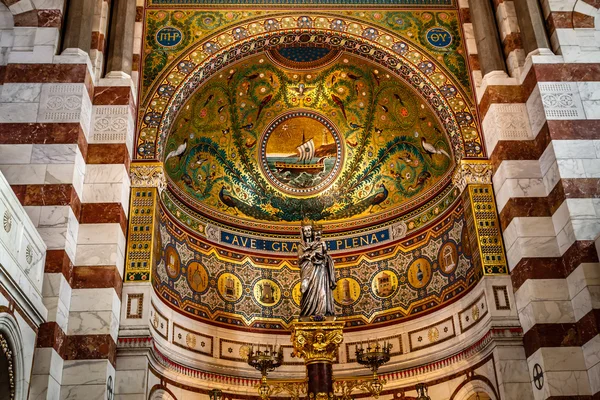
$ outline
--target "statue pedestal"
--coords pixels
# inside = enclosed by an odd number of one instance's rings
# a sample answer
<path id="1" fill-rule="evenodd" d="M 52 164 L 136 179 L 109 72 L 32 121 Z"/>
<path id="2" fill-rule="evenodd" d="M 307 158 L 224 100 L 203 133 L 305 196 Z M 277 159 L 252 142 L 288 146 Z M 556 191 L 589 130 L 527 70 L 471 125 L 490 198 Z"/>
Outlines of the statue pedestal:
<path id="1" fill-rule="evenodd" d="M 344 322 L 338 322 L 334 320 L 326 320 L 324 321 L 297 321 L 292 324 L 292 332 L 291 339 L 294 349 L 293 356 L 303 358 L 307 369 L 308 383 L 308 398 L 316 400 L 333 399 L 333 378 L 332 365 L 338 354 L 339 345 L 343 340 L 343 330 Z"/>

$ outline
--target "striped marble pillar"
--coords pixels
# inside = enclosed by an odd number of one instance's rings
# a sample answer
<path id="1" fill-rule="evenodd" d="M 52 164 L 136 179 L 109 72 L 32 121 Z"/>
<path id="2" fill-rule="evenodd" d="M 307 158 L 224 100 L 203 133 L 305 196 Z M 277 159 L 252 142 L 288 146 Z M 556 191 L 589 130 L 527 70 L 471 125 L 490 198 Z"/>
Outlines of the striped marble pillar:
<path id="1" fill-rule="evenodd" d="M 563 2 L 542 1 L 542 9 L 555 54 L 530 54 L 520 69 L 515 69 L 511 78 L 492 82 L 478 88 L 479 108 L 488 152 L 493 164 L 493 182 L 519 316 L 524 335 L 523 340 L 532 390 L 536 399 L 558 398 L 585 399 L 600 395 L 600 338 L 598 334 L 600 327 L 600 268 L 596 243 L 600 230 L 600 204 L 597 200 L 600 174 L 599 130 L 600 46 L 594 20 L 599 12 L 591 1 Z"/>

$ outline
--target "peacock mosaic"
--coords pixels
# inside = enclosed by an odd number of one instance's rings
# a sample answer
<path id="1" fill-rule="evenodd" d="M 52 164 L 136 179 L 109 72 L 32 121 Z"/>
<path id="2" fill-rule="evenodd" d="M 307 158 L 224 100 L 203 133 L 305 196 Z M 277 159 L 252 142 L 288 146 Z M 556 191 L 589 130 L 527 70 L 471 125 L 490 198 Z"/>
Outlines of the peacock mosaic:
<path id="1" fill-rule="evenodd" d="M 185 231 L 162 210 L 160 229 L 161 254 L 152 276 L 155 289 L 162 299 L 190 317 L 221 325 L 273 330 L 286 329 L 299 311 L 299 292 L 300 276 L 295 255 L 282 255 L 264 258 L 217 247 Z M 334 294 L 337 314 L 351 328 L 371 324 L 382 324 L 415 316 L 435 309 L 443 303 L 467 292 L 479 279 L 481 271 L 473 267 L 470 248 L 463 246 L 468 243 L 463 211 L 459 205 L 444 216 L 429 230 L 367 252 L 332 252 L 336 267 L 337 287 Z"/>
<path id="2" fill-rule="evenodd" d="M 208 81 L 184 106 L 175 121 L 165 146 L 165 167 L 173 192 L 192 208 L 218 219 L 220 214 L 234 215 L 239 219 L 280 222 L 296 222 L 304 218 L 333 222 L 369 216 L 374 213 L 391 210 L 407 202 L 415 205 L 436 194 L 449 182 L 455 164 L 453 150 L 438 121 L 425 103 L 408 87 L 385 70 L 343 52 L 328 58 L 329 52 L 315 52 L 309 47 L 303 49 L 302 55 L 282 53 L 296 60 L 315 64 L 325 57 L 327 63 L 319 69 L 300 71 L 279 65 L 287 59 L 278 51 L 278 57 L 260 54 L 233 66 Z"/>

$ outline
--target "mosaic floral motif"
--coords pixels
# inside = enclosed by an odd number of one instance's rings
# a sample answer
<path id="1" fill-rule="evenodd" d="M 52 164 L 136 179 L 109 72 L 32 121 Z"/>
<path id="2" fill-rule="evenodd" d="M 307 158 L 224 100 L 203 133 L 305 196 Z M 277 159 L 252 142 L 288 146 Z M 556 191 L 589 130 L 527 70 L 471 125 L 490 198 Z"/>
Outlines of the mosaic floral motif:
<path id="1" fill-rule="evenodd" d="M 209 210 L 213 216 L 223 213 L 261 221 L 299 221 L 304 217 L 316 220 L 337 221 L 389 211 L 400 204 L 429 195 L 448 174 L 454 164 L 450 145 L 432 112 L 410 89 L 385 71 L 345 55 L 330 66 L 318 71 L 300 73 L 292 69 L 284 70 L 271 62 L 262 54 L 220 73 L 191 97 L 175 120 L 165 148 L 165 168 L 177 191 L 191 205 Z"/>
<path id="2" fill-rule="evenodd" d="M 344 30 L 359 36 L 364 32 L 378 33 L 370 35 L 371 40 L 391 49 L 416 65 L 425 59 L 443 64 L 440 69 L 441 73 L 433 74 L 430 78 L 439 86 L 458 80 L 463 87 L 460 91 L 466 98 L 465 107 L 472 107 L 473 102 L 469 85 L 469 75 L 467 70 L 457 13 L 452 11 L 435 12 L 409 11 L 382 12 L 347 11 L 349 17 L 372 25 L 376 25 L 402 36 L 404 40 L 400 41 L 378 29 L 337 18 L 314 17 L 313 24 L 315 28 L 326 28 L 334 30 Z M 197 65 L 209 57 L 213 49 L 192 51 L 198 39 L 209 34 L 213 29 L 237 23 L 238 28 L 242 29 L 241 21 L 248 21 L 256 16 L 255 12 L 247 11 L 210 12 L 202 11 L 182 11 L 172 12 L 152 10 L 148 12 L 146 31 L 146 51 L 144 57 L 143 80 L 142 90 L 145 104 L 152 99 L 146 99 L 145 94 L 161 71 L 166 71 L 167 64 L 187 48 L 189 58 Z M 297 27 L 298 23 L 302 24 L 309 23 L 300 16 L 270 19 L 248 23 L 242 27 L 252 36 L 266 32 Z M 183 32 L 184 40 L 178 45 L 168 49 L 160 47 L 153 39 L 155 32 L 163 26 L 172 25 L 187 31 Z M 155 141 L 157 132 L 142 126 L 140 130 L 140 142 L 138 146 L 138 155 L 145 157 L 152 155 L 158 149 L 149 142 Z M 439 27 L 452 36 L 452 44 L 442 50 L 428 44 L 426 34 L 433 27 Z M 477 133 L 469 138 L 465 146 L 471 156 L 477 156 L 482 150 Z M 220 35 L 216 41 L 210 40 L 223 48 L 230 45 L 237 40 L 231 30 L 231 33 Z M 182 82 L 183 76 L 168 75 L 166 79 L 170 84 L 178 85 Z M 428 50 L 431 55 L 413 48 L 413 43 Z M 477 132 L 476 126 L 474 130 L 469 127 L 469 132 Z M 157 126 L 154 120 L 149 127 Z M 446 116 L 440 115 L 441 120 L 445 120 Z M 467 127 L 463 125 L 462 130 L 466 131 Z M 170 123 L 171 116 L 165 122 Z M 421 84 L 415 80 L 414 84 Z"/>
<path id="3" fill-rule="evenodd" d="M 161 234 L 167 250 L 162 253 L 153 275 L 155 288 L 164 301 L 169 302 L 191 317 L 211 320 L 229 325 L 248 326 L 255 328 L 285 329 L 299 312 L 299 272 L 294 259 L 272 256 L 270 264 L 262 266 L 242 254 L 227 253 L 206 245 L 182 232 L 164 214 L 165 222 L 160 225 Z M 334 255 L 338 285 L 334 293 L 337 315 L 348 323 L 349 327 L 400 319 L 427 311 L 463 293 L 477 282 L 478 277 L 471 263 L 471 258 L 458 251 L 456 273 L 441 271 L 438 267 L 438 253 L 422 251 L 426 248 L 439 249 L 449 245 L 458 246 L 447 234 L 452 231 L 461 231 L 464 224 L 462 211 L 458 208 L 432 229 L 432 237 L 412 237 L 363 257 L 359 263 L 351 262 L 351 257 Z M 180 249 L 182 244 L 195 254 L 188 266 L 181 267 L 194 277 L 180 275 L 174 278 L 168 270 L 170 249 Z M 205 268 L 205 276 L 198 276 L 198 266 Z M 204 289 L 200 297 L 196 288 Z"/>

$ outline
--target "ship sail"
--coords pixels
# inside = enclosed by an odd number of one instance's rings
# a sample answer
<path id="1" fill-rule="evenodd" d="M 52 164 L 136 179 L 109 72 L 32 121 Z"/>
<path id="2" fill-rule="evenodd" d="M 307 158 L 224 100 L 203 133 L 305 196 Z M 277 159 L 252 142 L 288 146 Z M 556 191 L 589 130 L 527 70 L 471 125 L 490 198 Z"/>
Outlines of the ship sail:
<path id="1" fill-rule="evenodd" d="M 298 157 L 299 162 L 309 162 L 313 159 L 315 152 L 315 147 L 313 139 L 309 139 L 309 140 L 297 147 Z"/>

